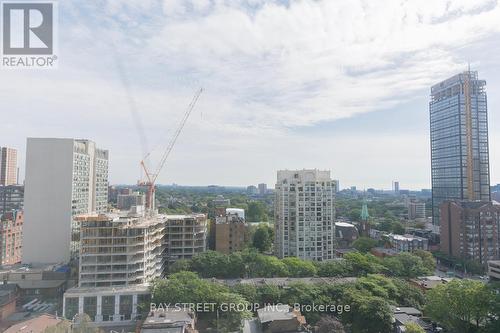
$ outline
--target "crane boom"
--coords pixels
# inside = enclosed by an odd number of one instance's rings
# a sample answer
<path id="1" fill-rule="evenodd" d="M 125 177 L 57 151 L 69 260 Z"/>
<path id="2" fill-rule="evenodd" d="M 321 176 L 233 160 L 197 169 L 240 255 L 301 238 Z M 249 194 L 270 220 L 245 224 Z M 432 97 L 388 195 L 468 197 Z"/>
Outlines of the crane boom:
<path id="1" fill-rule="evenodd" d="M 200 88 L 196 93 L 193 98 L 186 111 L 170 142 L 162 156 L 160 162 L 156 171 L 151 182 L 155 183 L 156 179 L 163 168 L 176 142 L 186 123 L 196 104 L 200 96 L 203 91 L 203 88 Z"/>
<path id="2" fill-rule="evenodd" d="M 203 90 L 201 87 L 195 94 L 181 120 L 179 125 L 173 135 L 170 141 L 161 157 L 159 164 L 154 173 L 149 172 L 148 168 L 146 166 L 145 160 L 150 154 L 146 155 L 146 157 L 140 162 L 141 166 L 145 173 L 147 180 L 139 182 L 139 185 L 145 186 L 147 187 L 146 200 L 146 207 L 150 214 L 154 214 L 155 194 L 155 185 L 156 181 L 168 158 L 173 148 L 196 104 Z"/>

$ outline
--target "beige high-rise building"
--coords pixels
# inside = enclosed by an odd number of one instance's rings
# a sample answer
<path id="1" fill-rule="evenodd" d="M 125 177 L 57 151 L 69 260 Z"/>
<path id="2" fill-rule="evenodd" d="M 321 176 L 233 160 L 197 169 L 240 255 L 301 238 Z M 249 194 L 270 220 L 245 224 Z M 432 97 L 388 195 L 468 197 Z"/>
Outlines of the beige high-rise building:
<path id="1" fill-rule="evenodd" d="M 275 253 L 279 258 L 288 257 L 298 257 L 304 259 L 316 260 L 320 261 L 334 259 L 335 223 L 334 197 L 336 192 L 335 181 L 330 178 L 330 171 L 315 170 L 286 170 L 278 171 L 275 192 Z"/>
<path id="2" fill-rule="evenodd" d="M 17 176 L 18 172 L 17 165 L 17 150 L 12 148 L 4 147 L 0 147 L 0 186 L 3 185 L 3 186 L 14 185 L 18 183 Z"/>

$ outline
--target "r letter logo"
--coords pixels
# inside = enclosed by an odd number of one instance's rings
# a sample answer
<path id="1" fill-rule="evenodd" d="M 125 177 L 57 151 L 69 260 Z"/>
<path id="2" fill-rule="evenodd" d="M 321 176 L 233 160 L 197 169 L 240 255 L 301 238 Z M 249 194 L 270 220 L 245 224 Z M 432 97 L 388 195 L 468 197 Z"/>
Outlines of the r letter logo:
<path id="1" fill-rule="evenodd" d="M 55 30 L 54 3 L 48 2 L 2 2 L 2 41 L 3 51 L 2 68 L 49 68 L 54 67 L 54 63 L 57 58 L 54 54 Z"/>

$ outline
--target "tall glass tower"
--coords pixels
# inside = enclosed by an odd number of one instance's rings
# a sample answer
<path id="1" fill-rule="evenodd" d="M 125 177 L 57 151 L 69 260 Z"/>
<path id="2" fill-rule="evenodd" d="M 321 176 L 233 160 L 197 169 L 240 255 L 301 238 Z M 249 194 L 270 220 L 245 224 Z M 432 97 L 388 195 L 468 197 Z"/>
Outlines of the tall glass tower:
<path id="1" fill-rule="evenodd" d="M 432 195 L 433 224 L 438 225 L 440 220 L 439 207 L 444 200 L 481 200 L 490 201 L 489 155 L 488 136 L 487 99 L 485 89 L 486 81 L 478 79 L 477 71 L 466 71 L 431 87 L 430 116 Z"/>

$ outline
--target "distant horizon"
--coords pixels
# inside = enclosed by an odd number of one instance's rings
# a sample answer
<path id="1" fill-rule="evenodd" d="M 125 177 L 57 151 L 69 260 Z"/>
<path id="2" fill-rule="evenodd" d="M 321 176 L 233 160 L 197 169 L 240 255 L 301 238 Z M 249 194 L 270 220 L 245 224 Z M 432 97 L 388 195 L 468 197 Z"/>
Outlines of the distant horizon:
<path id="1" fill-rule="evenodd" d="M 247 187 L 252 185 L 257 187 L 258 183 L 246 185 L 231 185 L 209 184 L 205 185 L 179 184 L 176 183 L 170 184 L 157 183 L 156 186 L 169 187 L 176 187 L 174 186 L 183 187 L 211 187 L 211 186 L 215 187 L 226 188 L 243 189 L 247 189 Z M 378 191 L 390 192 L 394 190 L 388 188 L 365 187 L 359 188 L 361 187 L 356 186 L 356 190 L 361 192 L 371 189 Z M 413 188 L 400 188 L 399 192 L 400 191 L 404 191 L 408 190 L 409 191 L 416 192 L 424 190 L 431 190 L 431 186 L 427 188 L 421 188 L 417 189 Z M 118 186 L 141 187 L 136 184 L 118 183 L 113 183 L 108 186 Z M 270 185 L 276 185 L 274 184 L 266 184 L 268 190 L 274 190 L 274 187 L 270 187 Z M 339 191 L 345 190 L 349 190 L 351 186 L 346 187 L 341 187 Z M 490 185 L 495 186 L 496 185 Z"/>

